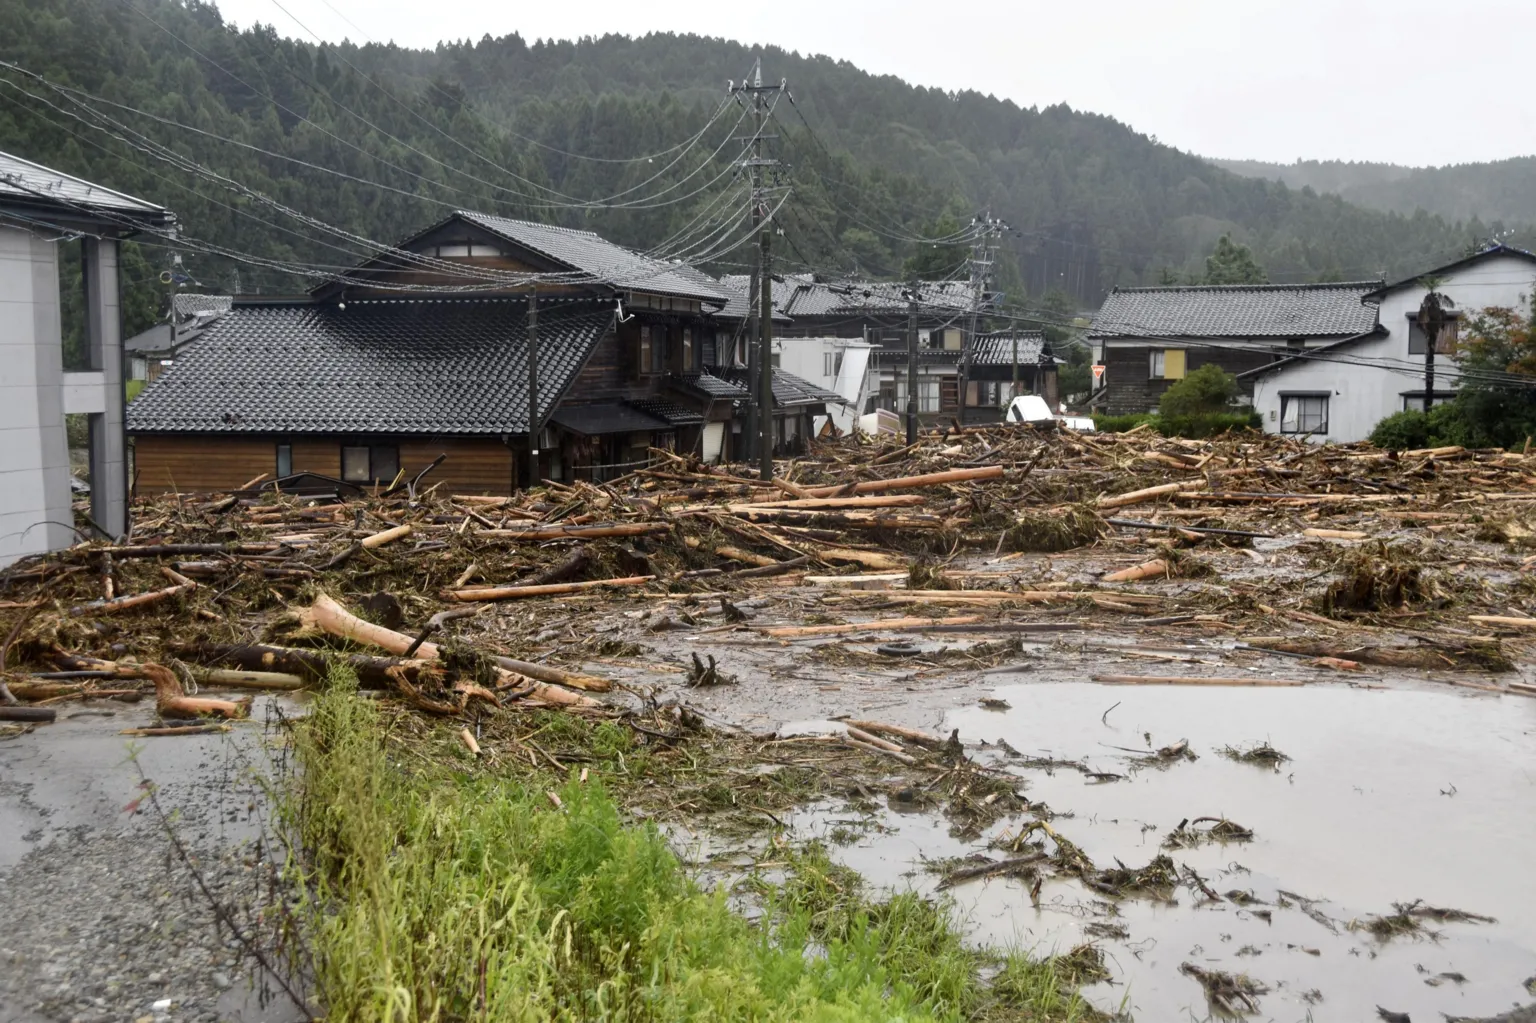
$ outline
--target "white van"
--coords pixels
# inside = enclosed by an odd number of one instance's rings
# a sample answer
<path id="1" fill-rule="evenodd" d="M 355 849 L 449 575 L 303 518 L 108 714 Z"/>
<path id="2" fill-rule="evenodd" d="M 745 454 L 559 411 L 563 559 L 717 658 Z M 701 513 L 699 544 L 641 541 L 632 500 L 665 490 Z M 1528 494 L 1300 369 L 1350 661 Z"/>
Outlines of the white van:
<path id="1" fill-rule="evenodd" d="M 1094 423 L 1091 417 L 1073 416 L 1053 413 L 1044 399 L 1037 395 L 1022 395 L 1014 398 L 1005 414 L 1005 421 L 1011 423 L 1040 423 L 1054 421 L 1063 427 L 1083 432 L 1094 432 Z"/>

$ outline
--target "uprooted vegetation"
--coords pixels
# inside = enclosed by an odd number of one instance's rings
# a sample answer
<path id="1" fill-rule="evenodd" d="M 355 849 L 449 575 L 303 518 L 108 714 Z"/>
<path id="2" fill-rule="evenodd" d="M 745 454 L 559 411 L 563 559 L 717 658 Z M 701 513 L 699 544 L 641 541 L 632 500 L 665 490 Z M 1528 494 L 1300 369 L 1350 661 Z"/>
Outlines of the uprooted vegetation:
<path id="1" fill-rule="evenodd" d="M 1191 848 L 1210 843 L 1226 844 L 1252 841 L 1254 834 L 1252 830 L 1224 817 L 1207 817 L 1182 820 L 1166 837 L 1162 844 L 1165 849 L 1176 849 Z"/>
<path id="2" fill-rule="evenodd" d="M 1426 921 L 1441 923 L 1461 922 L 1468 923 L 1495 923 L 1495 918 L 1456 909 L 1437 907 L 1425 904 L 1421 899 L 1406 903 L 1393 903 L 1391 914 L 1372 915 L 1349 923 L 1349 930 L 1363 930 L 1382 942 L 1402 937 L 1419 937 L 1436 938 L 1439 934 L 1426 926 Z"/>
<path id="3" fill-rule="evenodd" d="M 1291 757 L 1272 746 L 1266 741 L 1244 748 L 1229 746 L 1224 747 L 1218 751 L 1222 756 L 1234 761 L 1265 767 L 1278 771 L 1281 764 L 1290 761 Z"/>
<path id="4" fill-rule="evenodd" d="M 1244 974 L 1234 974 L 1203 968 L 1185 961 L 1180 967 L 1180 972 L 1197 981 L 1201 986 L 1213 1013 L 1224 1018 L 1234 1018 L 1258 1012 L 1258 997 L 1268 992 L 1268 987 Z"/>

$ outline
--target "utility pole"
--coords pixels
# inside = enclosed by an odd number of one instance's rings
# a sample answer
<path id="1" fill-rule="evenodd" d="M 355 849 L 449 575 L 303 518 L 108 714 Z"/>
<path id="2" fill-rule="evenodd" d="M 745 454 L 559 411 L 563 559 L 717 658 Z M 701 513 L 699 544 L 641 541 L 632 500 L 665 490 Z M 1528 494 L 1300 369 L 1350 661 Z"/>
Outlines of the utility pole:
<path id="1" fill-rule="evenodd" d="M 1019 343 L 1016 329 L 1012 339 L 1012 382 L 1009 397 L 1009 406 L 1018 395 L 1020 376 Z"/>
<path id="2" fill-rule="evenodd" d="M 992 268 L 994 264 L 994 239 L 1006 225 L 992 216 L 989 209 L 973 218 L 974 237 L 968 262 L 971 296 L 968 334 L 964 342 L 959 385 L 959 421 L 962 426 L 966 424 L 967 396 L 977 334 L 979 316 L 982 308 L 992 300 L 989 291 L 992 281 Z"/>
<path id="3" fill-rule="evenodd" d="M 911 445 L 917 443 L 918 431 L 918 400 L 917 396 L 918 382 L 918 288 L 915 280 L 911 285 L 908 294 L 909 306 L 906 424 L 906 444 Z"/>
<path id="4" fill-rule="evenodd" d="M 770 290 L 769 243 L 766 236 L 767 204 L 763 169 L 779 167 L 779 161 L 763 157 L 763 140 L 769 137 L 763 131 L 768 108 L 765 97 L 785 90 L 787 85 L 784 81 L 771 85 L 763 85 L 760 57 L 754 64 L 751 78 L 729 88 L 733 94 L 748 94 L 751 98 L 754 128 L 748 148 L 739 165 L 750 172 L 752 187 L 752 218 L 754 229 L 761 233 L 758 267 L 749 287 L 748 370 L 748 397 L 742 437 L 745 457 L 748 461 L 755 455 L 761 461 L 765 459 L 771 479 L 771 442 L 766 455 L 760 450 L 764 438 L 771 437 L 771 352 L 771 301 L 762 297 Z"/>
<path id="5" fill-rule="evenodd" d="M 530 489 L 538 483 L 539 438 L 542 431 L 542 425 L 539 413 L 538 373 L 537 296 L 536 288 L 530 288 L 527 318 L 528 410 L 528 425 L 526 463 L 523 475 L 524 489 Z"/>
<path id="6" fill-rule="evenodd" d="M 764 226 L 760 236 L 760 269 L 761 273 L 759 323 L 759 391 L 757 396 L 759 433 L 758 448 L 760 480 L 773 481 L 773 453 L 772 334 L 771 230 Z"/>

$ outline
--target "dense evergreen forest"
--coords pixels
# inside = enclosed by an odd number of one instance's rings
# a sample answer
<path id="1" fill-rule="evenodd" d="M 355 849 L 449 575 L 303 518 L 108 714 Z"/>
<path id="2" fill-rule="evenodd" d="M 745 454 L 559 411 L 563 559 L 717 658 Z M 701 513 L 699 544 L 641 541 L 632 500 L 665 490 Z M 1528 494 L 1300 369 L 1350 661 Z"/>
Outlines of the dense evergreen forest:
<path id="1" fill-rule="evenodd" d="M 770 177 L 792 187 L 777 214 L 780 266 L 892 276 L 920 270 L 932 276 L 964 260 L 964 245 L 920 243 L 922 238 L 953 238 L 983 206 L 1010 223 L 999 258 L 999 281 L 1016 304 L 1065 290 L 1078 305 L 1096 305 L 1108 287 L 1198 276 L 1221 235 L 1247 246 L 1274 282 L 1405 275 L 1452 257 L 1491 230 L 1486 224 L 1367 210 L 1334 197 L 1240 176 L 1164 146 L 1105 116 L 1054 107 L 1038 110 L 972 93 L 951 94 L 865 73 L 844 62 L 698 37 L 665 34 L 529 44 L 516 35 L 421 50 L 376 45 L 320 47 L 262 27 L 236 32 L 202 0 L 0 0 L 0 59 L 18 66 L 0 69 L 0 148 L 158 202 L 179 212 L 184 238 L 144 238 L 129 256 L 130 327 L 142 326 L 164 302 L 157 276 L 179 252 L 189 276 L 208 290 L 294 291 L 461 207 L 591 228 L 631 246 L 724 272 L 747 266 L 745 183 L 733 168 L 754 121 L 725 91 L 761 55 L 766 79 L 789 81 L 766 126 L 765 153 L 784 162 Z"/>
<path id="2" fill-rule="evenodd" d="M 1415 168 L 1383 163 L 1332 161 L 1298 161 L 1292 165 L 1242 160 L 1212 160 L 1218 165 L 1241 175 L 1284 182 L 1292 188 L 1307 188 L 1336 195 L 1369 208 L 1408 214 L 1421 210 L 1452 220 L 1487 222 L 1489 234 L 1505 225 L 1536 225 L 1536 155 L 1496 161 L 1431 168 Z"/>

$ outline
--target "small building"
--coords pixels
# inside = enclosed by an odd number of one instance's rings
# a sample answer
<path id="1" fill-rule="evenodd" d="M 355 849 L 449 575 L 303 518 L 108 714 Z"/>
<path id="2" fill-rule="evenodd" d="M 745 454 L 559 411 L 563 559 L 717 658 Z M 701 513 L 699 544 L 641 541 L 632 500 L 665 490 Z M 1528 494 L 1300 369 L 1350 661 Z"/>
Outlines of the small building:
<path id="1" fill-rule="evenodd" d="M 124 347 L 129 359 L 129 379 L 146 385 L 159 377 L 174 361 L 177 354 L 198 338 L 211 323 L 229 311 L 233 303 L 232 296 L 180 293 L 172 296 L 170 313 L 166 320 L 124 341 Z"/>
<path id="2" fill-rule="evenodd" d="M 74 523 L 65 414 L 87 415 L 92 524 L 113 539 L 127 532 L 128 469 L 124 428 L 124 361 L 119 294 L 119 241 L 145 230 L 166 231 L 176 218 L 164 208 L 6 153 L 0 153 L 0 376 L 0 566 L 27 555 L 67 547 L 80 535 Z M 83 276 L 71 286 L 84 288 L 84 365 L 66 371 L 61 290 L 60 240 L 80 238 Z"/>
<path id="3" fill-rule="evenodd" d="M 1293 355 L 1252 370 L 1239 377 L 1252 390 L 1254 406 L 1267 432 L 1301 435 L 1320 441 L 1348 442 L 1366 439 L 1379 421 L 1396 412 L 1425 408 L 1425 363 L 1430 341 L 1417 325 L 1417 314 L 1427 291 L 1422 281 L 1429 277 L 1440 281 L 1437 290 L 1452 300 L 1454 316 L 1460 321 L 1482 309 L 1501 306 L 1525 310 L 1536 292 L 1536 254 L 1496 244 L 1480 252 L 1416 276 L 1370 290 L 1361 296 L 1364 307 L 1379 325 L 1377 329 Z M 1445 350 L 1436 351 L 1433 405 L 1453 399 L 1461 378 L 1449 339 L 1441 339 Z"/>
<path id="4" fill-rule="evenodd" d="M 774 338 L 774 373 L 791 375 L 804 386 L 814 388 L 827 395 L 825 415 L 817 417 L 811 426 L 818 437 L 829 420 L 838 434 L 849 434 L 869 395 L 870 377 L 868 371 L 869 357 L 876 346 L 863 340 L 843 338 L 794 337 Z"/>
<path id="5" fill-rule="evenodd" d="M 1057 363 L 1049 342 L 1041 331 L 1006 331 L 977 335 L 967 348 L 965 400 L 968 422 L 998 422 L 1013 397 L 1024 394 L 1039 394 L 1053 410 L 1057 408 L 1060 398 Z"/>
<path id="6" fill-rule="evenodd" d="M 1118 288 L 1109 295 L 1090 327 L 1088 341 L 1103 348 L 1104 380 L 1089 402 L 1096 410 L 1115 415 L 1156 411 L 1163 391 L 1191 371 L 1211 363 L 1238 377 L 1246 394 L 1252 394 L 1252 373 L 1295 352 L 1309 351 L 1370 336 L 1377 330 L 1376 308 L 1364 299 L 1381 287 L 1382 281 L 1293 285 L 1242 285 Z"/>

